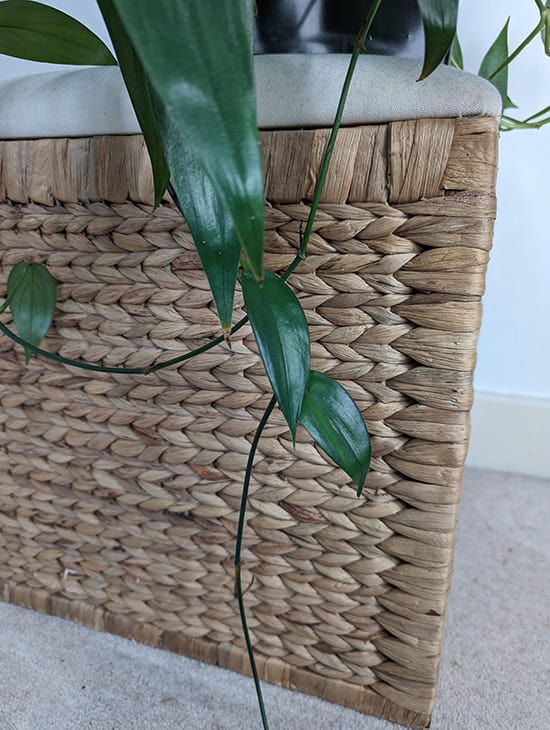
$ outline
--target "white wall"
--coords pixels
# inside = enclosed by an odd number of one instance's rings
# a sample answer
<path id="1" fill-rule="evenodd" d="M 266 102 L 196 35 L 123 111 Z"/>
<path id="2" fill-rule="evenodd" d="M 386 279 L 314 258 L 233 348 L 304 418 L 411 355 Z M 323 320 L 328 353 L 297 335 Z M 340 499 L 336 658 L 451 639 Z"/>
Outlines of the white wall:
<path id="1" fill-rule="evenodd" d="M 469 463 L 482 466 L 489 465 L 550 476 L 550 452 L 539 432 L 543 428 L 550 436 L 550 226 L 549 205 L 550 125 L 540 130 L 507 132 L 501 138 L 498 190 L 499 205 L 494 247 L 489 272 L 476 378 L 476 404 L 473 415 L 473 442 Z M 509 15 L 513 18 L 510 26 L 511 48 L 515 47 L 537 22 L 537 11 L 534 0 L 461 0 L 459 31 L 467 70 L 476 71 L 481 59 Z M 510 95 L 519 107 L 515 114 L 524 117 L 550 104 L 550 58 L 544 58 L 542 43 L 535 43 L 510 69 Z M 49 4 L 73 15 L 106 40 L 107 33 L 94 0 L 49 0 Z M 60 67 L 0 57 L 0 80 Z M 530 449 L 520 449 L 520 441 L 539 445 Z"/>
<path id="2" fill-rule="evenodd" d="M 550 398 L 550 230 L 549 205 L 550 125 L 539 130 L 521 130 L 504 133 L 501 138 L 498 186 L 498 213 L 491 264 L 489 268 L 483 327 L 480 340 L 476 385 L 480 391 Z M 538 14 L 534 1 L 518 0 L 462 0 L 459 29 L 467 70 L 475 71 L 484 52 L 508 16 L 512 16 L 510 28 L 512 50 L 536 24 Z M 550 57 L 544 57 L 542 43 L 536 42 L 511 66 L 509 85 L 511 98 L 520 107 L 512 113 L 524 118 L 550 104 Z"/>
<path id="3" fill-rule="evenodd" d="M 476 398 L 472 416 L 472 435 L 468 464 L 550 477 L 550 450 L 547 445 L 550 434 L 550 218 L 548 209 L 550 188 L 550 125 L 537 130 L 520 130 L 503 133 L 500 144 L 499 176 L 497 185 L 498 209 L 492 258 L 489 268 L 476 376 Z M 475 72 L 484 53 L 510 15 L 510 50 L 514 49 L 537 23 L 538 14 L 534 0 L 461 0 L 459 31 L 467 70 Z M 508 112 L 523 119 L 550 104 L 550 57 L 544 57 L 542 43 L 537 40 L 511 65 L 509 80 L 510 96 L 520 109 Z"/>

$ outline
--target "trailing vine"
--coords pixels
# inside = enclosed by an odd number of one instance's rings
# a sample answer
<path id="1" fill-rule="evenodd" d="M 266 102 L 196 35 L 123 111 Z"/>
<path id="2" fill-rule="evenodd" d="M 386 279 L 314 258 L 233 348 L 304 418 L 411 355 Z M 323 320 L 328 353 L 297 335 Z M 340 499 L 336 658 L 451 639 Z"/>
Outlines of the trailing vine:
<path id="1" fill-rule="evenodd" d="M 322 373 L 311 370 L 309 333 L 301 305 L 287 282 L 305 258 L 355 69 L 382 0 L 374 0 L 357 36 L 318 176 L 299 250 L 287 268 L 277 275 L 263 270 L 263 188 L 254 109 L 251 40 L 248 29 L 249 2 L 214 4 L 199 0 L 156 2 L 154 22 L 144 0 L 98 0 L 151 157 L 156 206 L 167 188 L 175 204 L 188 223 L 213 294 L 223 333 L 190 352 L 141 368 L 105 366 L 67 358 L 39 347 L 53 319 L 56 303 L 55 283 L 43 265 L 21 262 L 10 271 L 2 313 L 9 306 L 17 332 L 0 321 L 0 332 L 24 348 L 27 362 L 33 354 L 82 370 L 123 375 L 147 375 L 182 363 L 223 343 L 250 321 L 273 393 L 252 439 L 243 482 L 234 553 L 234 590 L 264 730 L 269 726 L 247 621 L 241 575 L 243 538 L 249 489 L 258 444 L 274 408 L 278 404 L 295 442 L 297 426 L 303 425 L 318 445 L 353 479 L 361 496 L 371 457 L 370 438 L 359 410 L 343 387 Z M 33 28 L 58 22 L 60 38 L 46 61 L 112 64 L 117 62 L 102 42 L 66 15 L 37 3 L 8 0 L 0 3 L 0 52 L 7 52 L 1 32 L 28 22 Z M 462 55 L 456 34 L 458 0 L 418 0 L 426 35 L 426 51 L 421 79 L 432 73 L 451 48 L 451 64 L 462 68 Z M 507 69 L 510 62 L 542 31 L 549 52 L 550 4 L 535 0 L 541 19 L 523 43 L 509 55 L 506 24 L 483 61 L 480 73 L 494 82 L 502 96 L 504 109 L 512 105 L 507 95 Z M 184 21 L 196 21 L 197 36 L 179 70 L 172 65 L 180 52 L 173 44 Z M 503 128 L 543 126 L 549 107 L 521 121 L 503 115 Z M 240 280 L 248 314 L 232 325 L 233 301 L 236 281 Z M 234 51 L 233 42 L 241 52 L 241 67 L 228 68 Z M 209 70 L 209 63 L 225 74 L 221 83 Z M 29 57 L 36 51 L 22 43 L 19 55 Z M 85 51 L 74 59 L 75 38 Z M 225 81 L 232 84 L 227 97 L 219 91 Z M 204 128 L 212 114 L 212 129 Z M 190 83 L 177 85 L 184 76 Z M 221 42 L 225 33 L 231 42 Z"/>

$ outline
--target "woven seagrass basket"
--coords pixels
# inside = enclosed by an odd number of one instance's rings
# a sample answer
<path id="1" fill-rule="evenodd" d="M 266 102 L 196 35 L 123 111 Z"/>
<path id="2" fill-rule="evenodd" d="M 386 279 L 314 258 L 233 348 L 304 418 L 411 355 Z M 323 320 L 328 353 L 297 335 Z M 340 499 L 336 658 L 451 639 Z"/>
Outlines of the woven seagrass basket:
<path id="1" fill-rule="evenodd" d="M 456 517 L 469 432 L 469 415 L 484 278 L 494 223 L 497 122 L 490 118 L 409 121 L 342 129 L 307 258 L 292 280 L 311 325 L 313 367 L 338 379 L 359 403 L 373 438 L 374 458 L 363 498 L 357 499 L 346 477 L 300 432 L 295 450 L 281 415 L 275 412 L 261 441 L 254 473 L 243 557 L 245 598 L 261 676 L 268 680 L 412 726 L 428 725 L 434 702 L 444 619 L 451 576 Z M 0 377 L 0 580 L 4 599 L 243 672 L 249 671 L 233 590 L 233 552 L 243 471 L 252 435 L 270 392 L 249 330 L 244 328 L 224 344 L 175 368 L 140 377 L 89 373 L 34 357 L 26 368 L 21 350 L 3 337 Z M 146 366 L 196 347 L 219 333 L 211 297 L 187 228 L 169 201 L 153 212 L 150 170 L 141 136 L 1 142 L 0 235 L 2 285 L 13 265 L 23 259 L 45 263 L 60 285 L 59 307 L 45 348 L 65 356 L 108 365 Z M 266 266 L 277 271 L 290 263 L 298 246 L 327 131 L 271 131 L 262 134 L 266 179 Z"/>

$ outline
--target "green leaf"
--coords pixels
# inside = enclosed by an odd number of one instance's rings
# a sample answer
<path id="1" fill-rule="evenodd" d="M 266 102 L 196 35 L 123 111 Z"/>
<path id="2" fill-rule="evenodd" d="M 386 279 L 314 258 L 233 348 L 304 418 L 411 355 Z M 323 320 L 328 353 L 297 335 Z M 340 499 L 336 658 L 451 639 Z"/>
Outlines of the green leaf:
<path id="1" fill-rule="evenodd" d="M 240 246 L 246 255 L 250 269 L 258 279 L 263 276 L 263 175 L 257 131 L 251 31 L 252 17 L 250 2 L 214 2 L 210 0 L 156 0 L 113 0 L 115 7 L 141 61 L 167 117 L 185 140 L 197 163 L 209 178 L 220 200 L 231 218 Z M 178 150 L 163 135 L 168 166 L 172 169 Z M 186 183 L 181 179 L 178 190 Z"/>
<path id="2" fill-rule="evenodd" d="M 112 0 L 98 0 L 98 4 L 102 14 L 118 58 L 121 71 L 148 149 L 152 167 L 154 187 L 155 206 L 159 205 L 167 188 L 170 176 L 156 122 L 149 83 L 140 60 L 134 49 L 125 29 L 115 8 Z"/>
<path id="3" fill-rule="evenodd" d="M 423 23 L 425 38 L 425 48 L 423 68 L 419 80 L 425 79 L 438 67 L 448 53 L 456 33 L 458 6 L 458 0 L 417 0 Z"/>
<path id="4" fill-rule="evenodd" d="M 170 174 L 165 159 L 161 135 L 170 151 L 175 202 L 185 216 L 213 293 L 222 327 L 229 330 L 231 323 L 235 288 L 240 252 L 239 242 L 231 218 L 221 203 L 210 181 L 191 153 L 190 149 L 174 124 L 167 118 L 162 105 L 150 84 L 145 72 L 114 6 L 113 0 L 97 0 L 118 56 L 121 70 L 148 147 L 152 163 L 155 186 L 155 204 L 159 204 L 168 184 Z"/>
<path id="5" fill-rule="evenodd" d="M 107 47 L 94 33 L 72 17 L 52 7 L 30 0 L 4 0 L 0 5 L 0 53 L 29 60 L 53 63 L 81 65 L 117 65 L 116 60 Z"/>
<path id="6" fill-rule="evenodd" d="M 464 68 L 463 56 L 461 46 L 459 41 L 458 34 L 455 34 L 451 48 L 450 55 L 450 65 L 456 68 L 463 70 Z"/>
<path id="7" fill-rule="evenodd" d="M 246 308 L 265 368 L 281 410 L 285 417 L 294 441 L 310 367 L 310 344 L 309 333 L 304 313 L 295 295 L 288 285 L 278 277 L 268 272 L 263 283 L 258 283 L 250 273 L 243 274 L 241 278 Z"/>
<path id="8" fill-rule="evenodd" d="M 8 278 L 7 287 L 7 297 L 15 326 L 20 336 L 30 343 L 38 346 L 51 325 L 56 306 L 56 283 L 44 265 L 24 262 L 20 262 L 13 267 Z M 25 350 L 26 362 L 30 359 L 32 352 Z"/>
<path id="9" fill-rule="evenodd" d="M 222 328 L 227 331 L 231 328 L 235 287 L 240 256 L 240 248 L 233 222 L 219 198 L 210 181 L 191 154 L 183 139 L 179 144 L 179 154 L 174 157 L 172 168 L 177 206 L 184 214 L 210 285 L 216 305 Z M 171 143 L 176 144 L 179 136 L 176 130 L 172 130 L 170 134 Z"/>
<path id="10" fill-rule="evenodd" d="M 508 37 L 509 17 L 496 39 L 487 52 L 482 61 L 478 73 L 480 76 L 491 81 L 500 93 L 503 103 L 503 110 L 511 107 L 517 108 L 509 98 L 507 93 L 508 83 L 508 65 L 504 65 L 508 58 Z"/>
<path id="11" fill-rule="evenodd" d="M 360 411 L 351 397 L 341 385 L 325 374 L 315 371 L 311 371 L 304 398 L 300 420 L 302 424 L 318 444 L 338 466 L 344 470 L 357 486 L 357 496 L 361 495 L 368 471 L 371 457 L 371 447 L 370 438 Z"/>

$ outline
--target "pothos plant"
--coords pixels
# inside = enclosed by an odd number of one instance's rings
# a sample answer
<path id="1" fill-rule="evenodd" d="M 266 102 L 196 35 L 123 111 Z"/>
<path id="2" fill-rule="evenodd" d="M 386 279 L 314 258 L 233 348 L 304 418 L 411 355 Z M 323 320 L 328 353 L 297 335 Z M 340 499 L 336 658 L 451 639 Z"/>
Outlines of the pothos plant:
<path id="1" fill-rule="evenodd" d="M 241 549 L 248 491 L 257 444 L 273 409 L 278 403 L 294 441 L 299 423 L 355 483 L 360 497 L 372 457 L 369 435 L 359 409 L 342 386 L 326 375 L 310 369 L 310 340 L 305 315 L 298 300 L 287 282 L 307 254 L 307 249 L 354 69 L 381 1 L 374 0 L 357 37 L 311 203 L 311 209 L 297 255 L 285 271 L 275 273 L 263 270 L 263 176 L 256 119 L 251 26 L 254 5 L 251 0 L 224 2 L 202 0 L 97 0 L 118 58 L 93 33 L 72 18 L 48 6 L 29 0 L 6 0 L 0 3 L 0 52 L 27 59 L 70 64 L 101 65 L 118 64 L 144 136 L 152 164 L 155 206 L 161 205 L 166 189 L 187 221 L 213 295 L 220 322 L 220 335 L 195 350 L 145 368 L 107 367 L 68 359 L 38 347 L 52 323 L 56 305 L 56 283 L 42 264 L 20 262 L 9 273 L 3 312 L 9 307 L 17 333 L 0 321 L 0 331 L 25 348 L 26 362 L 34 353 L 81 369 L 124 374 L 146 374 L 178 364 L 221 343 L 249 321 L 274 394 L 252 439 L 244 480 L 235 549 L 235 591 L 264 728 L 268 725 L 246 619 L 241 580 Z M 451 51 L 451 64 L 463 66 L 456 31 L 458 0 L 417 0 L 425 31 L 425 54 L 421 78 L 428 76 Z M 501 93 L 504 108 L 512 106 L 507 94 L 507 69 L 510 62 L 541 32 L 549 52 L 550 3 L 535 0 L 541 16 L 536 28 L 519 48 L 508 54 L 507 24 L 487 54 L 479 73 L 493 81 Z M 523 121 L 503 116 L 504 126 L 539 126 L 550 121 L 547 109 Z M 237 282 L 242 288 L 247 316 L 234 323 L 233 306 Z"/>

